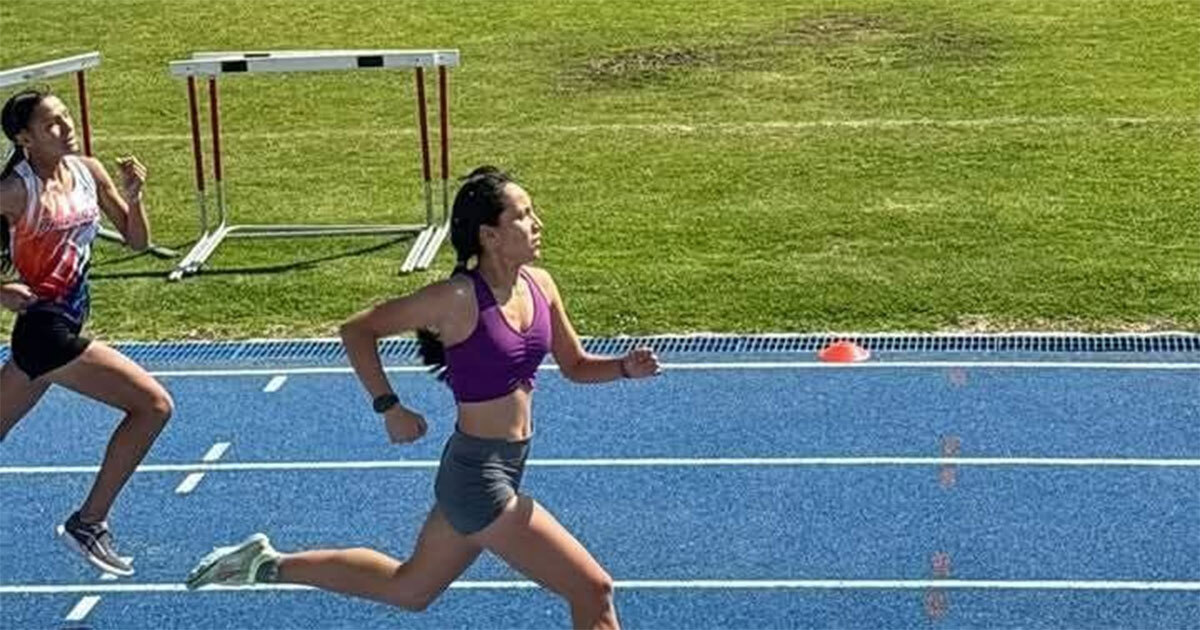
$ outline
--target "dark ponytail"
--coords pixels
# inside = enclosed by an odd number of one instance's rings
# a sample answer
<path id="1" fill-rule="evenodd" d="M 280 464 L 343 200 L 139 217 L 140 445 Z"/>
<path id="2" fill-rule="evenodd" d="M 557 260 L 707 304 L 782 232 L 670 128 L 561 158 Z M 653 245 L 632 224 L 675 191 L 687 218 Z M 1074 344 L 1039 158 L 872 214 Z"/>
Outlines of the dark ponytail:
<path id="1" fill-rule="evenodd" d="M 0 114 L 0 123 L 4 134 L 12 144 L 12 152 L 0 172 L 0 180 L 10 177 L 17 164 L 26 159 L 24 149 L 17 143 L 16 136 L 27 127 L 35 109 L 52 92 L 44 89 L 27 89 L 13 95 L 6 101 Z M 13 268 L 10 226 L 7 217 L 0 216 L 0 273 L 8 274 Z"/>
<path id="2" fill-rule="evenodd" d="M 10 225 L 7 217 L 0 215 L 0 274 L 9 274 L 13 268 Z M 24 150 L 14 143 L 11 154 L 0 171 L 0 181 L 10 176 L 16 165 L 25 159 Z"/>
<path id="3" fill-rule="evenodd" d="M 497 226 L 504 207 L 503 191 L 506 185 L 515 181 L 496 166 L 484 165 L 473 170 L 464 180 L 454 199 L 450 228 L 450 241 L 456 253 L 456 263 L 451 275 L 469 272 L 471 259 L 476 259 L 476 267 L 482 250 L 479 235 L 479 228 L 483 225 Z M 432 366 L 431 370 L 443 381 L 447 376 L 445 369 L 445 347 L 439 336 L 431 330 L 421 328 L 417 333 L 418 352 L 422 358 L 424 364 Z"/>

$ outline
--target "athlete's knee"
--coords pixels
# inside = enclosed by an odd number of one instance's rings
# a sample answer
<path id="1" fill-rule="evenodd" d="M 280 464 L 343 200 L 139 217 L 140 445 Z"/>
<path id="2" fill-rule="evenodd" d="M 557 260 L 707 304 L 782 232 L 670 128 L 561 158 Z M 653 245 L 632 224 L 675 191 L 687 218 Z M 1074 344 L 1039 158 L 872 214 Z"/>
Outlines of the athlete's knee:
<path id="1" fill-rule="evenodd" d="M 430 597 L 415 593 L 402 593 L 398 592 L 389 597 L 390 603 L 411 612 L 421 612 L 427 609 L 430 604 L 436 599 L 436 595 Z"/>
<path id="2" fill-rule="evenodd" d="M 0 411 L 0 442 L 4 441 L 8 433 L 17 423 L 21 419 L 22 415 L 18 410 L 6 410 Z"/>
<path id="3" fill-rule="evenodd" d="M 175 406 L 172 397 L 164 390 L 160 388 L 148 393 L 135 410 L 131 410 L 145 419 L 145 421 L 160 429 L 164 426 L 174 413 Z"/>
<path id="4" fill-rule="evenodd" d="M 393 576 L 386 594 L 387 601 L 391 604 L 412 612 L 420 612 L 426 610 L 441 594 L 445 589 L 445 584 L 427 584 L 422 581 L 422 576 L 413 573 L 410 565 L 402 564 Z"/>
<path id="5" fill-rule="evenodd" d="M 572 605 L 589 610 L 603 611 L 612 605 L 614 589 L 613 579 L 606 572 L 602 570 L 595 574 L 590 576 L 586 580 L 570 598 Z"/>
<path id="6" fill-rule="evenodd" d="M 441 595 L 442 589 L 432 589 L 414 588 L 410 585 L 397 583 L 388 594 L 388 600 L 391 604 L 412 612 L 423 612 Z"/>
<path id="7" fill-rule="evenodd" d="M 164 424 L 173 416 L 175 409 L 175 403 L 167 392 L 163 391 L 155 395 L 151 407 L 154 416 L 159 419 Z"/>

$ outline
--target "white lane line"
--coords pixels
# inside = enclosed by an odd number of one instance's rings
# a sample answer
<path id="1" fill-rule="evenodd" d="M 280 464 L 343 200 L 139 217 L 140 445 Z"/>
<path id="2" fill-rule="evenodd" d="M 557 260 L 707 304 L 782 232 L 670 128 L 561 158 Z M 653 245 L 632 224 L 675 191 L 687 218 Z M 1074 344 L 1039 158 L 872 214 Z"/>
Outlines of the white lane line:
<path id="1" fill-rule="evenodd" d="M 86 618 L 91 611 L 100 600 L 101 596 L 92 595 L 81 598 L 69 612 L 64 621 L 76 622 L 81 621 Z"/>
<path id="2" fill-rule="evenodd" d="M 177 487 L 174 492 L 177 494 L 188 494 L 193 491 L 204 477 L 205 473 L 189 473 Z"/>
<path id="3" fill-rule="evenodd" d="M 1070 580 L 970 580 L 948 579 L 842 579 L 673 580 L 615 580 L 615 588 L 644 589 L 834 589 L 842 590 L 881 589 L 911 590 L 935 588 L 944 589 L 1086 591 L 1177 591 L 1200 592 L 1200 581 Z M 89 592 L 112 593 L 188 593 L 185 584 L 165 583 L 123 584 L 85 584 L 0 585 L 0 595 L 56 594 Z M 536 583 L 529 581 L 460 581 L 450 584 L 451 589 L 486 590 L 527 589 L 540 588 Z M 198 591 L 315 591 L 313 587 L 291 584 L 257 584 L 248 586 L 210 586 Z"/>
<path id="4" fill-rule="evenodd" d="M 202 461 L 207 462 L 213 462 L 221 458 L 231 445 L 231 442 L 217 442 L 212 445 L 202 458 Z"/>
<path id="5" fill-rule="evenodd" d="M 966 362 L 962 361 L 926 362 L 918 361 L 868 362 L 858 363 L 775 362 L 720 362 L 680 363 L 663 365 L 664 369 L 698 370 L 781 369 L 890 369 L 894 368 L 917 369 L 971 368 L 1006 369 L 1077 369 L 1100 370 L 1200 370 L 1200 363 L 1139 362 L 1135 363 L 1111 362 L 1069 362 L 995 361 Z"/>
<path id="6" fill-rule="evenodd" d="M 693 458 L 618 458 L 596 459 L 532 459 L 527 461 L 527 466 L 552 468 L 627 467 L 847 467 L 899 466 L 1060 467 L 1171 468 L 1200 468 L 1200 458 L 1074 458 L 1052 457 L 904 457 L 878 456 L 870 457 Z M 440 464 L 439 460 L 364 460 L 360 461 L 306 461 L 152 464 L 140 466 L 136 473 L 184 472 L 279 471 L 389 469 L 434 469 Z M 99 466 L 0 466 L 0 475 L 69 474 L 97 473 Z"/>
<path id="7" fill-rule="evenodd" d="M 1065 128 L 1092 125 L 1125 126 L 1163 124 L 1200 124 L 1200 117 L 1173 116 L 1118 117 L 1042 116 L 1007 116 L 1001 117 L 962 119 L 911 118 L 907 119 L 872 118 L 866 119 L 827 119 L 732 122 L 687 122 L 677 121 L 606 123 L 583 125 L 544 125 L 529 127 L 464 127 L 455 129 L 456 134 L 492 136 L 500 134 L 511 134 L 543 136 L 554 133 L 573 134 L 637 132 L 660 133 L 692 133 L 697 132 L 736 133 L 818 129 L 838 129 L 949 128 L 980 128 L 1033 126 Z M 415 136 L 416 129 L 353 129 L 301 130 L 274 132 L 230 132 L 226 135 L 231 138 L 270 140 L 274 139 Z M 138 141 L 173 141 L 190 139 L 190 135 L 175 133 L 149 134 L 118 134 L 98 134 L 97 140 Z"/>
<path id="8" fill-rule="evenodd" d="M 264 388 L 262 392 L 271 393 L 279 390 L 287 380 L 287 376 L 283 375 L 276 375 L 270 380 Z"/>
<path id="9" fill-rule="evenodd" d="M 1200 370 L 1200 363 L 1172 362 L 1138 362 L 1134 363 L 1110 362 L 962 361 L 906 361 L 849 363 L 845 364 L 808 361 L 782 361 L 778 362 L 724 362 L 668 363 L 662 364 L 663 370 L 791 370 L 926 369 L 964 368 L 969 369 L 1062 369 L 1131 371 L 1144 370 L 1178 371 L 1183 370 Z M 150 372 L 155 377 L 209 377 L 295 375 L 350 374 L 354 371 L 349 367 L 310 367 L 306 368 L 260 369 L 165 370 Z M 428 366 L 388 366 L 385 371 L 391 373 L 428 373 Z M 557 371 L 559 366 L 549 364 L 538 367 L 541 371 Z"/>
<path id="10" fill-rule="evenodd" d="M 205 472 L 190 472 L 175 489 L 175 494 L 187 494 L 193 491 L 204 477 Z M 231 443 L 227 442 L 217 442 L 209 448 L 201 460 L 205 463 L 211 463 L 217 461 L 228 449 Z"/>

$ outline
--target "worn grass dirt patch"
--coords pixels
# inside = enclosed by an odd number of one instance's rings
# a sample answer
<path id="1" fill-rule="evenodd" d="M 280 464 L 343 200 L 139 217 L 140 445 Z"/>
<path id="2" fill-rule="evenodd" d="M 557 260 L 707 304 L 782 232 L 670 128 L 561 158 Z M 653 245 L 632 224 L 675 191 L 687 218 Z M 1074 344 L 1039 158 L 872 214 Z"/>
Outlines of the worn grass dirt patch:
<path id="1" fill-rule="evenodd" d="M 666 79 L 671 72 L 698 68 L 714 64 L 719 59 L 716 50 L 696 47 L 651 47 L 625 50 L 590 59 L 575 74 L 581 79 L 587 82 L 606 83 L 616 83 L 627 82 L 640 83 Z"/>
<path id="2" fill-rule="evenodd" d="M 563 71 L 563 87 L 580 89 L 637 88 L 663 84 L 703 69 L 731 73 L 746 71 L 775 71 L 783 67 L 802 73 L 806 67 L 817 73 L 823 68 L 839 70 L 878 67 L 901 69 L 929 67 L 937 65 L 980 66 L 994 62 L 1006 43 L 1000 38 L 966 25 L 942 21 L 919 22 L 913 19 L 879 14 L 842 12 L 794 19 L 771 31 L 733 35 L 709 44 L 662 44 L 611 51 L 600 51 L 572 62 Z"/>
<path id="3" fill-rule="evenodd" d="M 804 46 L 825 46 L 856 43 L 874 39 L 897 29 L 886 17 L 880 15 L 839 13 L 824 16 L 805 18 L 790 23 L 776 39 L 776 44 Z"/>

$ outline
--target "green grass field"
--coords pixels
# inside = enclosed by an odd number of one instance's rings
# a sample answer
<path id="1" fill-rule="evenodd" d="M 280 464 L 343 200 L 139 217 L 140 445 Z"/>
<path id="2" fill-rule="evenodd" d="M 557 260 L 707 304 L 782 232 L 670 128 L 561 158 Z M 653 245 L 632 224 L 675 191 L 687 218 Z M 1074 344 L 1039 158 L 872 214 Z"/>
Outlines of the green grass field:
<path id="1" fill-rule="evenodd" d="M 97 50 L 104 64 L 90 73 L 96 152 L 105 161 L 133 152 L 151 168 L 148 198 L 156 241 L 186 250 L 198 233 L 184 85 L 167 74 L 167 62 L 204 50 L 344 48 L 459 48 L 464 64 L 452 74 L 453 169 L 459 176 L 483 161 L 503 165 L 524 180 L 547 221 L 544 265 L 556 275 L 580 333 L 595 335 L 691 332 L 970 330 L 1200 330 L 1200 4 L 1194 0 L 1000 0 L 995 2 L 882 0 L 810 2 L 572 0 L 508 2 L 262 1 L 0 0 L 0 68 Z M 410 74 L 378 72 L 232 76 L 221 81 L 229 206 L 238 223 L 419 220 L 419 158 Z M 163 281 L 170 263 L 97 244 L 92 333 L 109 340 L 326 336 L 352 311 L 445 275 L 452 259 L 447 245 L 431 272 L 397 276 L 408 244 L 363 238 L 323 240 L 236 240 L 225 243 L 202 274 L 176 284 Z M 65 77 L 49 83 L 74 103 L 72 81 Z"/>

